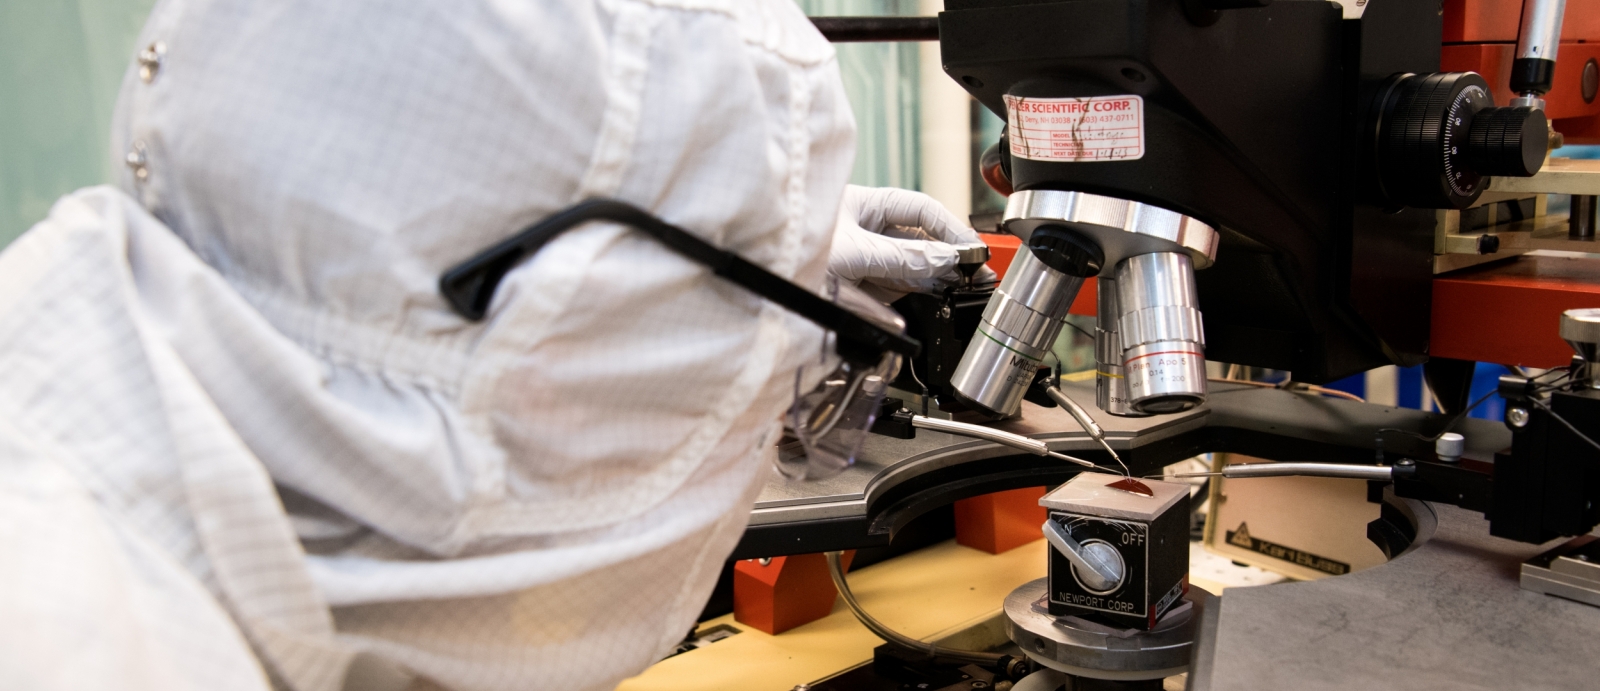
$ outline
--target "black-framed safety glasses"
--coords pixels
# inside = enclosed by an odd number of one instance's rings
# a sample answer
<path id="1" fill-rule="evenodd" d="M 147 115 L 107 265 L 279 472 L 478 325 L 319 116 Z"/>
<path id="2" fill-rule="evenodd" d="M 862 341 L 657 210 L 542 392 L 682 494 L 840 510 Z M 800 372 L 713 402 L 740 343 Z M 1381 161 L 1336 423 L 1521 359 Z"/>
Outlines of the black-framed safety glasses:
<path id="1" fill-rule="evenodd" d="M 706 267 L 719 276 L 818 325 L 829 333 L 816 362 L 804 365 L 796 374 L 796 398 L 784 422 L 806 450 L 804 456 L 781 461 L 778 468 L 788 476 L 801 479 L 820 479 L 837 473 L 852 464 L 871 426 L 889 383 L 898 371 L 901 360 L 915 355 L 921 345 L 904 333 L 904 323 L 898 315 L 850 285 L 831 282 L 823 297 L 772 273 L 730 251 L 723 250 L 627 202 L 605 198 L 585 201 L 559 212 L 447 270 L 440 278 L 439 289 L 453 310 L 472 321 L 484 319 L 500 281 L 513 268 L 565 232 L 591 222 L 613 222 L 633 228 L 658 241 L 680 255 Z M 828 358 L 830 349 L 838 358 Z"/>

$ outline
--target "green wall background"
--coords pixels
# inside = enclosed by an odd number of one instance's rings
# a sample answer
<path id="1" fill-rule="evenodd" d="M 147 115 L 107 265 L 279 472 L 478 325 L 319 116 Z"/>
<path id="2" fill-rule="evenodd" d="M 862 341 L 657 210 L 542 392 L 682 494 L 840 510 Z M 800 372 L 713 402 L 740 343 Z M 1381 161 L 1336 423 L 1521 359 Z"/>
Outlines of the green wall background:
<path id="1" fill-rule="evenodd" d="M 44 217 L 52 203 L 65 192 L 110 180 L 112 159 L 108 151 L 109 122 L 122 75 L 136 52 L 135 41 L 154 0 L 0 0 L 0 245 L 6 244 Z"/>
<path id="2" fill-rule="evenodd" d="M 121 79 L 137 51 L 137 35 L 155 0 L 0 0 L 0 247 L 6 244 L 44 217 L 55 200 L 69 191 L 111 180 L 115 163 L 108 147 L 111 114 Z M 858 153 L 852 180 L 858 184 L 918 189 L 919 185 L 918 53 L 915 44 L 855 44 L 838 46 L 842 74 L 859 125 Z M 808 15 L 916 15 L 917 0 L 797 0 Z"/>
<path id="3" fill-rule="evenodd" d="M 851 182 L 861 185 L 920 189 L 920 120 L 919 53 L 917 43 L 852 43 L 836 45 L 842 79 L 856 119 L 858 131 L 857 154 Z M 796 0 L 807 16 L 866 16 L 871 15 L 916 16 L 919 3 L 915 0 Z"/>

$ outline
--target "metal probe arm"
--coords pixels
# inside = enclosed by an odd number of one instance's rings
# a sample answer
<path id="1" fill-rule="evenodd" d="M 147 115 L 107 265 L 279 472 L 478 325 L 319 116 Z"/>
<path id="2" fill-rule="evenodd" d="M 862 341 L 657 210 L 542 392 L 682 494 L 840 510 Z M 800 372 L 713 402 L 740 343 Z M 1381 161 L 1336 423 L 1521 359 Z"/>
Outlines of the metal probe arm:
<path id="1" fill-rule="evenodd" d="M 1028 437 L 980 425 L 928 417 L 912 413 L 903 407 L 903 402 L 897 399 L 886 399 L 872 427 L 872 433 L 903 439 L 915 438 L 915 429 L 920 428 L 989 441 L 1040 456 L 1047 456 L 1092 469 L 1107 470 L 1089 461 L 1050 450 L 1045 442 Z"/>
<path id="2" fill-rule="evenodd" d="M 1089 436 L 1102 446 L 1117 463 L 1122 464 L 1120 457 L 1106 440 L 1104 430 L 1096 423 L 1088 412 L 1058 388 L 1054 386 L 1045 386 L 1044 390 L 1047 396 L 1060 406 L 1067 410 Z"/>
<path id="3" fill-rule="evenodd" d="M 913 414 L 910 423 L 915 427 L 986 440 L 1028 452 L 1036 455 L 1053 457 L 1090 468 L 1099 468 L 1094 463 L 1055 452 L 1050 450 L 1045 442 L 1031 438 L 980 425 L 927 417 Z"/>
<path id="4" fill-rule="evenodd" d="M 1166 476 L 1170 478 L 1184 478 L 1220 476 L 1231 479 L 1242 478 L 1305 476 L 1341 478 L 1388 482 L 1398 478 L 1409 477 L 1416 472 L 1415 462 L 1404 459 L 1391 466 L 1377 466 L 1331 463 L 1290 462 L 1282 463 L 1257 463 L 1225 466 L 1220 472 L 1185 473 Z"/>

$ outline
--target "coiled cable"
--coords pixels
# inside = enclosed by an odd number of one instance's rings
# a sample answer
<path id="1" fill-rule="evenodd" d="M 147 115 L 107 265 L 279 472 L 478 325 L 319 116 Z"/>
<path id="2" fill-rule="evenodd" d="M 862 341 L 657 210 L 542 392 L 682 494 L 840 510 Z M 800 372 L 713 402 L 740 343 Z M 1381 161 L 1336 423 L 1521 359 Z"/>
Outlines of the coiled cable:
<path id="1" fill-rule="evenodd" d="M 864 611 L 852 592 L 846 580 L 842 564 L 842 551 L 826 552 L 829 573 L 835 586 L 847 606 L 855 617 L 872 633 L 892 645 L 926 655 L 930 658 L 938 658 L 986 666 L 1002 665 L 1008 656 L 998 653 L 986 653 L 945 648 L 920 641 L 892 630 Z"/>

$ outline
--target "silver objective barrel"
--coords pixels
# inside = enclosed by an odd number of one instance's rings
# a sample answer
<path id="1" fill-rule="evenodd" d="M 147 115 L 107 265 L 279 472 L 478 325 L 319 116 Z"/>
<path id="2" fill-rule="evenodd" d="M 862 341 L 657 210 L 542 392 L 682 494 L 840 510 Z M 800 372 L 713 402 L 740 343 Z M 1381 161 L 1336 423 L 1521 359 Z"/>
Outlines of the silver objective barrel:
<path id="1" fill-rule="evenodd" d="M 1189 308 L 1193 306 L 1193 269 L 1211 264 L 1220 238 L 1213 227 L 1180 213 L 1139 202 L 1074 191 L 1040 189 L 1018 191 L 1009 197 L 1004 218 L 1005 229 L 1025 242 L 993 298 L 951 381 L 957 397 L 972 408 L 1000 416 L 1014 415 L 1062 326 L 1061 322 L 1086 277 L 1098 275 L 1102 279 L 1100 317 L 1096 339 L 1099 367 L 1097 406 L 1122 415 L 1179 411 L 1203 400 L 1205 390 L 1181 392 L 1163 390 L 1142 410 L 1119 390 L 1129 382 L 1117 378 L 1125 361 L 1127 347 L 1137 345 L 1148 351 L 1157 344 L 1131 342 L 1122 333 L 1130 322 L 1122 317 L 1130 309 L 1117 267 L 1131 256 L 1180 254 L 1185 257 L 1181 272 L 1153 273 L 1157 281 L 1185 276 Z M 1197 319 L 1195 329 L 1177 335 L 1201 343 Z M 1173 290 L 1157 288 L 1153 295 L 1166 295 Z M 1167 303 L 1144 303 L 1140 306 L 1160 308 Z M 1138 324 L 1140 334 L 1153 331 Z"/>
<path id="2" fill-rule="evenodd" d="M 1001 417 L 1013 415 L 1019 410 L 1023 397 L 1063 326 L 1063 320 L 1085 279 L 1053 270 L 1025 246 L 1019 248 L 1000 285 L 986 307 L 977 330 L 951 378 L 952 387 L 966 403 L 988 413 Z"/>
<path id="3" fill-rule="evenodd" d="M 1118 307 L 1116 281 L 1112 278 L 1103 276 L 1098 279 L 1097 327 L 1095 340 L 1096 354 L 1096 404 L 1101 410 L 1114 415 L 1132 417 L 1145 415 L 1128 406 L 1127 383 L 1123 368 L 1123 349 L 1118 331 L 1121 312 Z"/>
<path id="4" fill-rule="evenodd" d="M 1118 333 L 1124 350 L 1122 360 L 1129 408 L 1145 414 L 1166 414 L 1184 411 L 1203 403 L 1207 394 L 1205 371 L 1203 327 L 1190 255 L 1178 252 L 1159 252 L 1129 257 L 1117 267 L 1115 280 L 1119 312 Z"/>

